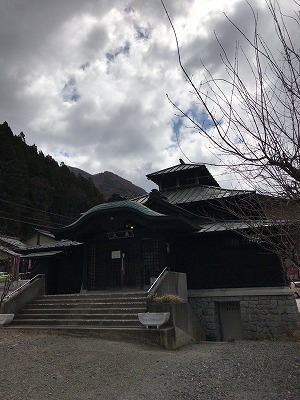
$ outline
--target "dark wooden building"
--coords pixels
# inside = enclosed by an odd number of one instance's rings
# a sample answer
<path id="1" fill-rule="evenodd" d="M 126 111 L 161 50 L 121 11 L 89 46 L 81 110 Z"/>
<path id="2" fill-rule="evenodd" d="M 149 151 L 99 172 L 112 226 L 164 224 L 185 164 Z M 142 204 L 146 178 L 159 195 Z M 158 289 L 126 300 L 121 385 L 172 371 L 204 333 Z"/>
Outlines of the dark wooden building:
<path id="1" fill-rule="evenodd" d="M 248 228 L 230 210 L 230 206 L 237 207 L 246 200 L 249 205 L 249 199 L 255 200 L 254 192 L 249 191 L 222 189 L 204 164 L 180 164 L 151 174 L 146 177 L 158 185 L 158 190 L 152 190 L 150 194 L 131 200 L 120 200 L 101 204 L 87 211 L 74 223 L 55 232 L 56 238 L 76 240 L 82 244 L 82 288 L 90 291 L 122 287 L 148 287 L 164 268 L 187 274 L 188 290 L 249 287 L 279 287 L 287 284 L 278 257 L 263 248 L 254 240 L 240 234 L 240 230 Z"/>
<path id="2" fill-rule="evenodd" d="M 45 275 L 46 289 L 46 294 L 70 293 L 79 292 L 82 285 L 82 281 L 83 269 L 81 243 L 66 240 L 58 241 L 54 240 L 54 236 L 47 232 L 38 230 L 31 235 L 27 241 L 22 242 L 16 238 L 7 236 L 0 236 L 0 271 L 8 272 L 14 280 L 27 280 L 39 274 Z M 35 243 L 41 241 L 45 243 Z"/>

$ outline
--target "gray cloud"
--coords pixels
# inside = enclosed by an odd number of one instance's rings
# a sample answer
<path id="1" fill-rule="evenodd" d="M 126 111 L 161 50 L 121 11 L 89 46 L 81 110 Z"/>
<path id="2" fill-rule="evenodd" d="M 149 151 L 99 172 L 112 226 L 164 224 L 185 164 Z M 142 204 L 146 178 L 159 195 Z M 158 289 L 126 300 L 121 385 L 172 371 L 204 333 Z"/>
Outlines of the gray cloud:
<path id="1" fill-rule="evenodd" d="M 15 133 L 25 132 L 27 144 L 34 144 L 45 153 L 51 154 L 54 158 L 92 173 L 110 170 L 145 187 L 151 188 L 144 175 L 177 162 L 182 155 L 174 134 L 174 110 L 166 98 L 166 93 L 186 110 L 190 109 L 194 100 L 178 67 L 174 37 L 159 0 L 144 1 L 98 0 L 1 0 L 0 8 L 0 122 L 7 120 Z M 224 10 L 249 34 L 253 31 L 246 2 L 207 0 L 186 0 L 183 7 L 183 0 L 164 0 L 178 33 L 185 65 L 198 82 L 203 78 L 200 59 L 215 73 L 223 73 L 219 47 L 213 34 L 214 29 L 228 54 L 232 56 L 238 35 L 222 14 Z M 178 131 L 182 149 L 192 161 L 208 162 L 215 160 L 212 151 L 196 132 L 183 123 Z M 272 26 L 264 9 L 260 8 L 261 23 L 267 36 L 272 34 Z M 248 49 L 243 41 L 246 54 Z M 257 0 L 254 5 L 262 3 Z"/>

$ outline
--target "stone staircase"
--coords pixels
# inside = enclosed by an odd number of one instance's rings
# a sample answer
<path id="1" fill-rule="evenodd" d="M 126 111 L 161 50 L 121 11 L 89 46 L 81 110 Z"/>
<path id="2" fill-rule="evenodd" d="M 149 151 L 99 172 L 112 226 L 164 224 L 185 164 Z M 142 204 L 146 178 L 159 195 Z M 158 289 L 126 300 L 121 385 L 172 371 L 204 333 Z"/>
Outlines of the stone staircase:
<path id="1" fill-rule="evenodd" d="M 120 291 L 116 292 L 98 292 L 82 294 L 56 295 L 44 295 L 25 305 L 20 313 L 15 314 L 13 321 L 4 328 L 25 331 L 32 330 L 36 331 L 91 336 L 113 340 L 126 340 L 153 343 L 168 349 L 175 349 L 184 345 L 197 342 L 196 336 L 190 335 L 189 328 L 193 327 L 192 319 L 189 323 L 179 312 L 179 319 L 170 318 L 169 322 L 158 329 L 155 327 L 147 329 L 138 319 L 138 313 L 147 311 L 147 291 Z M 187 313 L 183 314 L 188 318 Z"/>
<path id="2" fill-rule="evenodd" d="M 42 296 L 25 306 L 19 314 L 16 314 L 12 322 L 4 328 L 9 329 L 18 329 L 24 331 L 32 330 L 42 332 L 52 332 L 68 334 L 93 336 L 106 339 L 115 340 L 128 340 L 142 342 L 154 343 L 170 349 L 176 348 L 175 339 L 175 328 L 172 326 L 166 326 L 161 329 L 148 329 L 138 321 L 138 312 L 147 312 L 147 292 L 133 292 L 119 291 L 117 292 L 102 292 L 82 294 L 56 295 L 48 295 Z"/>
<path id="3" fill-rule="evenodd" d="M 102 329 L 134 329 L 139 330 L 144 328 L 139 321 L 137 314 L 140 312 L 146 312 L 146 292 L 100 292 L 102 293 L 90 294 L 50 295 L 40 297 L 31 303 L 26 305 L 22 312 L 16 315 L 10 327 L 36 328 L 43 329 L 56 329 L 74 331 L 85 331 L 89 330 L 94 331 Z"/>

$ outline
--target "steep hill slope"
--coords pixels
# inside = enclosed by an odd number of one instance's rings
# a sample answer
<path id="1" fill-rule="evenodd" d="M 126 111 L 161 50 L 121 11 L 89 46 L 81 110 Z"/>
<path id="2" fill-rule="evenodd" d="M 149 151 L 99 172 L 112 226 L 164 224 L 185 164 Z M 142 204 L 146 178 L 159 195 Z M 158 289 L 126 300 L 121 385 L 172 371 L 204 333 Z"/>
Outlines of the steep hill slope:
<path id="1" fill-rule="evenodd" d="M 72 167 L 69 167 L 72 172 L 76 175 L 80 175 L 85 178 L 91 178 L 91 179 L 98 190 L 103 194 L 106 199 L 109 199 L 112 195 L 116 193 L 120 195 L 125 198 L 133 198 L 142 195 L 146 194 L 146 191 L 142 188 L 135 185 L 131 182 L 111 172 L 107 171 L 93 175 L 86 172 L 80 169 Z"/>
<path id="2" fill-rule="evenodd" d="M 49 155 L 45 155 L 34 145 L 30 146 L 25 143 L 25 134 L 14 135 L 6 121 L 5 121 L 0 127 L 0 233 L 21 237 L 25 236 L 36 227 L 41 227 L 49 229 L 68 224 L 79 217 L 80 213 L 104 201 L 103 196 L 91 181 L 75 175 L 64 165 L 60 165 Z"/>

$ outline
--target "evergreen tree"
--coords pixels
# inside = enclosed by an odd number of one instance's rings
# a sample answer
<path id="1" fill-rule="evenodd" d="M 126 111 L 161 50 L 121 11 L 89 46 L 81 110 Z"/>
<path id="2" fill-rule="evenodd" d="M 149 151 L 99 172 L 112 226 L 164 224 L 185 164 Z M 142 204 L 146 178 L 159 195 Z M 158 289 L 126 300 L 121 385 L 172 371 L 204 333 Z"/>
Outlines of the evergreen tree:
<path id="1" fill-rule="evenodd" d="M 15 136 L 5 121 L 0 127 L 0 185 L 1 189 L 0 198 L 0 233 L 22 237 L 26 235 L 36 227 L 43 227 L 48 229 L 68 224 L 79 217 L 80 213 L 104 201 L 103 195 L 98 190 L 91 181 L 80 176 L 76 177 L 64 164 L 59 165 L 50 155 L 45 155 L 34 146 L 28 146 L 25 141 L 25 136 L 23 132 Z"/>

